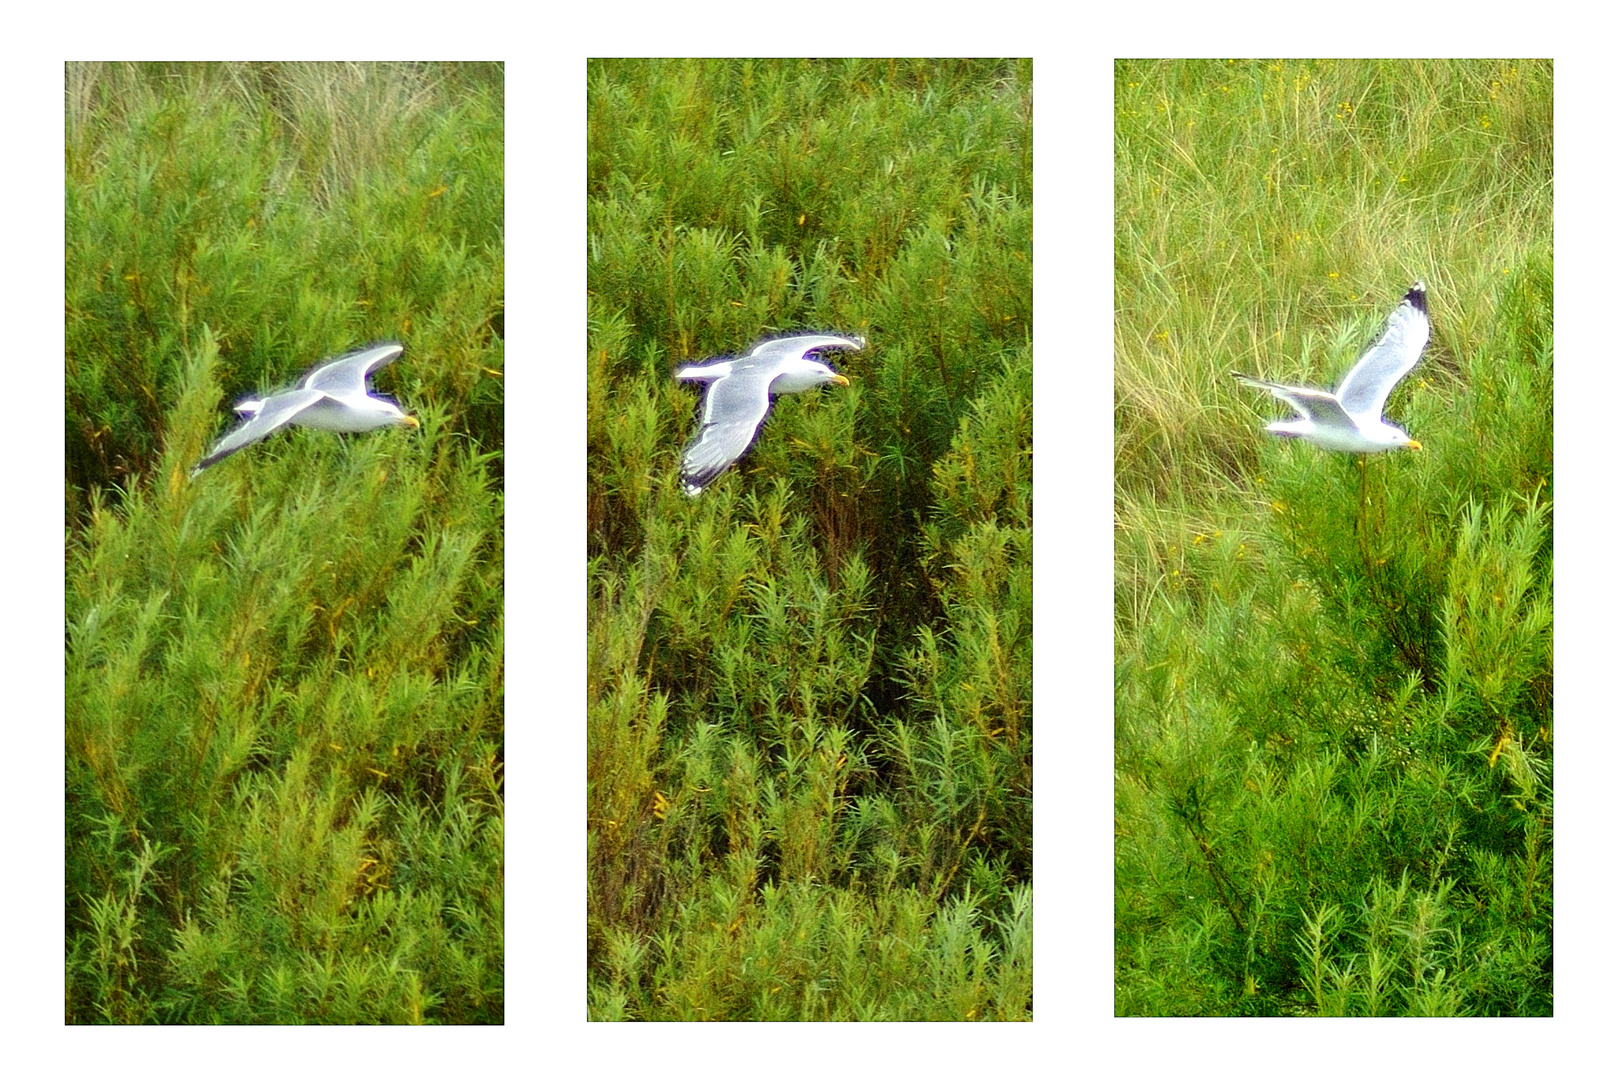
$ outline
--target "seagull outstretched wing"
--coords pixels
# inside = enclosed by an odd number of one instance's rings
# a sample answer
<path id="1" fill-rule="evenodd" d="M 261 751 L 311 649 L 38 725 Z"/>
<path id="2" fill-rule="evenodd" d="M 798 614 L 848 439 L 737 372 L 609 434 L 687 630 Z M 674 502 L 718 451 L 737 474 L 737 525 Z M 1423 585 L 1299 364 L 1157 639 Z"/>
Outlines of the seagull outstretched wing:
<path id="1" fill-rule="evenodd" d="M 1417 281 L 1391 316 L 1385 332 L 1361 357 L 1339 385 L 1336 395 L 1345 412 L 1354 417 L 1378 420 L 1393 388 L 1416 364 L 1429 338 L 1430 328 L 1426 302 L 1426 289 L 1422 281 Z"/>

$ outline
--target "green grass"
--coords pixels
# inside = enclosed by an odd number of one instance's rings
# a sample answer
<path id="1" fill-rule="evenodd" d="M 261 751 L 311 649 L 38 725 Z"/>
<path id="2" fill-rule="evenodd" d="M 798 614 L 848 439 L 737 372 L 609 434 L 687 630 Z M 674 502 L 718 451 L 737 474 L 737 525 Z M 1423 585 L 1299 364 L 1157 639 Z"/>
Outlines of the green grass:
<path id="1" fill-rule="evenodd" d="M 1552 64 L 1535 61 L 1123 62 L 1115 70 L 1115 878 L 1115 1010 L 1122 1015 L 1549 1015 L 1552 1010 Z M 1278 403 L 1232 383 L 1227 371 L 1333 386 L 1416 277 L 1426 280 L 1435 331 L 1421 365 L 1394 393 L 1386 411 L 1426 448 L 1359 460 L 1261 433 Z"/>
<path id="2" fill-rule="evenodd" d="M 1028 61 L 595 61 L 588 66 L 588 1009 L 596 1019 L 1029 1019 L 1032 1015 L 1032 96 Z M 869 349 L 837 358 L 853 385 L 781 399 L 751 452 L 695 501 L 678 490 L 679 455 L 696 422 L 697 394 L 670 378 L 679 361 L 741 351 L 763 334 L 791 328 L 865 334 Z"/>
<path id="3" fill-rule="evenodd" d="M 503 202 L 503 73 L 498 66 L 270 64 L 70 65 L 66 73 L 66 1020 L 71 1023 L 499 1023 L 504 1019 Z M 423 425 L 350 438 L 300 430 L 277 435 L 188 480 L 189 469 L 233 419 L 228 402 L 285 383 L 315 361 L 372 340 L 403 340 L 408 351 L 378 379 Z"/>

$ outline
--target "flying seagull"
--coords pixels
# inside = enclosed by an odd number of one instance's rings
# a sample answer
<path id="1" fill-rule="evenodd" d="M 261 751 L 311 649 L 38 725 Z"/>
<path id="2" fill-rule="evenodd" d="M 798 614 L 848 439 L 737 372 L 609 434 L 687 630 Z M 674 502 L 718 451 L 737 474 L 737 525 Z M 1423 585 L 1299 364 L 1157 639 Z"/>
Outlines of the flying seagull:
<path id="1" fill-rule="evenodd" d="M 369 347 L 322 362 L 305 375 L 294 388 L 268 395 L 262 400 L 244 400 L 233 408 L 245 421 L 222 438 L 193 469 L 191 476 L 289 424 L 337 432 L 362 432 L 389 425 L 401 424 L 418 427 L 418 420 L 402 412 L 393 402 L 369 394 L 366 380 L 372 372 L 398 358 L 405 350 L 401 344 L 387 343 Z"/>
<path id="2" fill-rule="evenodd" d="M 866 344 L 862 337 L 825 334 L 805 334 L 768 340 L 758 344 L 747 356 L 682 367 L 673 374 L 677 380 L 706 383 L 702 404 L 700 428 L 684 452 L 681 473 L 682 488 L 688 496 L 697 496 L 748 449 L 768 411 L 771 399 L 783 393 L 794 393 L 829 383 L 848 386 L 848 380 L 821 360 L 810 358 L 809 353 L 827 349 L 861 350 Z"/>
<path id="3" fill-rule="evenodd" d="M 1241 383 L 1267 390 L 1293 408 L 1299 418 L 1271 423 L 1265 430 L 1281 436 L 1298 437 L 1327 449 L 1355 453 L 1370 453 L 1404 447 L 1421 450 L 1421 444 L 1400 428 L 1383 420 L 1381 412 L 1392 389 L 1416 364 L 1430 336 L 1425 284 L 1420 280 L 1414 283 L 1392 315 L 1384 333 L 1360 358 L 1334 393 L 1312 388 L 1282 385 L 1232 373 Z"/>

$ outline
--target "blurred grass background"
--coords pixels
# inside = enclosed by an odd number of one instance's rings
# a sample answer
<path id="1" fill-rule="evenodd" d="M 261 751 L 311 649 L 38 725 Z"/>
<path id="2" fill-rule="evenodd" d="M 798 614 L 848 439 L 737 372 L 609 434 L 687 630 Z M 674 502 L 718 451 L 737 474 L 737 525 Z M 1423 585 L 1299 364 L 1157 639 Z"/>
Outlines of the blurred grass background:
<path id="1" fill-rule="evenodd" d="M 1028 60 L 614 60 L 589 63 L 587 124 L 588 1010 L 597 1019 L 1030 1019 L 1033 1007 L 1032 838 L 1032 69 Z M 678 491 L 679 454 L 696 424 L 698 394 L 670 378 L 678 362 L 741 352 L 762 336 L 790 329 L 864 334 L 869 348 L 833 360 L 853 385 L 781 399 L 749 454 L 695 501 Z"/>
<path id="2" fill-rule="evenodd" d="M 1552 1008 L 1552 63 L 1544 61 L 1207 61 L 1119 61 L 1115 68 L 1115 522 L 1116 1012 L 1126 1015 L 1550 1015 Z M 1417 277 L 1427 282 L 1434 333 L 1420 366 L 1395 390 L 1386 411 L 1426 448 L 1359 460 L 1260 432 L 1285 407 L 1230 380 L 1231 369 L 1285 382 L 1335 386 Z"/>
<path id="3" fill-rule="evenodd" d="M 504 1019 L 503 600 L 504 75 L 500 64 L 128 64 L 72 63 L 65 68 L 66 382 L 66 1020 L 71 1023 L 498 1023 Z M 376 378 L 423 426 L 348 438 L 300 430 L 278 434 L 188 481 L 185 474 L 234 418 L 229 403 L 288 383 L 318 360 L 379 339 L 403 341 L 406 355 Z"/>

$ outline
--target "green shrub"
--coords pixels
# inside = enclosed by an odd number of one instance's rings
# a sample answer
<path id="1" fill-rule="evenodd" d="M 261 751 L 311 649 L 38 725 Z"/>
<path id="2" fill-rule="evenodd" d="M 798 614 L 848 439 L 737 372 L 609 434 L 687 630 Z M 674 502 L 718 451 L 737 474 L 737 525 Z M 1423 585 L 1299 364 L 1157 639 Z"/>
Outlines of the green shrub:
<path id="1" fill-rule="evenodd" d="M 598 1019 L 1029 1019 L 1032 1014 L 1031 387 L 1030 67 L 1026 61 L 600 61 L 589 65 L 587 430 L 589 595 L 588 726 L 588 1009 Z M 678 362 L 742 350 L 762 335 L 795 328 L 866 334 L 869 348 L 835 358 L 852 385 L 779 399 L 751 451 L 695 501 L 678 492 L 679 454 L 693 427 L 697 396 L 669 376 Z"/>
<path id="2" fill-rule="evenodd" d="M 73 1023 L 501 1023 L 504 1017 L 502 389 L 502 76 L 499 68 L 410 65 L 72 65 L 68 66 L 67 181 L 66 1019 Z M 314 361 L 375 338 L 404 340 L 408 352 L 377 379 L 420 417 L 422 428 L 343 437 L 300 429 L 278 434 L 188 480 L 188 472 L 228 422 L 227 397 L 282 385 Z"/>
<path id="3" fill-rule="evenodd" d="M 1551 65 L 1538 62 L 1121 62 L 1116 68 L 1116 1012 L 1131 1015 L 1550 1015 L 1552 1010 L 1551 415 Z M 1411 279 L 1427 280 L 1435 333 L 1418 368 L 1396 388 L 1387 408 L 1426 448 L 1357 459 L 1258 431 L 1273 405 L 1230 386 L 1229 369 L 1330 387 L 1349 369 Z"/>

